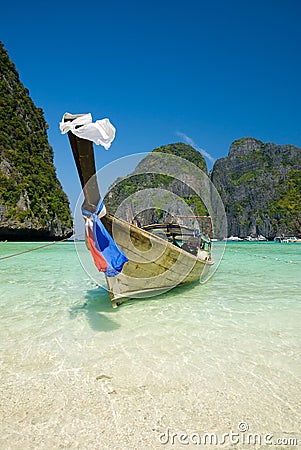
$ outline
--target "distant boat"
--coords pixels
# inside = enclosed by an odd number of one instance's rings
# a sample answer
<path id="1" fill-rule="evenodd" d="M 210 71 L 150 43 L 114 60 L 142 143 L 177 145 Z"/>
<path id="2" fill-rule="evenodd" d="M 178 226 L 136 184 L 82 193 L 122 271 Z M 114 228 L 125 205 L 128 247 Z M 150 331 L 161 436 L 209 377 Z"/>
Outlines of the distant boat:
<path id="1" fill-rule="evenodd" d="M 153 296 L 171 289 L 177 286 L 198 281 L 202 275 L 207 274 L 214 263 L 211 254 L 211 237 L 204 235 L 197 230 L 171 223 L 165 224 L 150 224 L 141 228 L 134 224 L 123 220 L 107 213 L 100 221 L 129 260 L 123 266 L 121 273 L 115 276 L 105 276 L 113 308 L 116 307 L 128 298 L 133 298 Z M 85 198 L 84 209 L 93 213 L 100 199 L 99 189 L 97 184 L 93 145 L 91 141 L 79 137 L 68 131 L 69 139 Z M 211 218 L 207 217 L 203 219 L 210 222 L 210 229 L 212 229 Z M 72 116 L 76 118 L 82 115 Z"/>
<path id="2" fill-rule="evenodd" d="M 267 238 L 266 237 L 262 235 L 259 235 L 254 237 L 252 236 L 248 236 L 243 240 L 248 241 L 253 241 L 251 242 L 255 241 L 258 242 L 258 241 L 260 242 L 267 241 Z"/>
<path id="3" fill-rule="evenodd" d="M 259 241 L 267 241 L 267 238 L 265 236 L 261 235 L 257 236 L 256 240 Z"/>
<path id="4" fill-rule="evenodd" d="M 243 241 L 243 239 L 238 237 L 239 236 L 235 236 L 231 235 L 230 237 L 224 239 L 224 240 L 229 241 L 235 241 L 235 242 L 239 241 Z"/>
<path id="5" fill-rule="evenodd" d="M 277 236 L 279 237 L 275 237 L 274 241 L 280 243 L 301 243 L 301 238 L 297 238 L 296 236 Z"/>

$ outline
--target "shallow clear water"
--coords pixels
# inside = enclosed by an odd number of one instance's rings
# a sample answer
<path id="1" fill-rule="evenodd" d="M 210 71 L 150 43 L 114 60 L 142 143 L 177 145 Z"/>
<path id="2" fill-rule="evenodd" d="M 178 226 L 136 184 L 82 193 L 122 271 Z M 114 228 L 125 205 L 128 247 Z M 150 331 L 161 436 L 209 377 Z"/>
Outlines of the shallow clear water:
<path id="1" fill-rule="evenodd" d="M 168 429 L 174 433 L 224 433 L 237 430 L 240 422 L 247 422 L 250 432 L 271 433 L 280 438 L 296 437 L 301 445 L 300 426 L 300 393 L 301 245 L 265 243 L 228 243 L 220 266 L 212 278 L 203 285 L 178 288 L 156 298 L 130 301 L 116 309 L 112 309 L 106 292 L 94 284 L 80 266 L 73 243 L 67 242 L 0 261 L 1 367 L 2 428 L 0 436 L 4 449 L 13 448 L 149 449 L 162 448 L 159 435 Z M 41 245 L 34 243 L 0 243 L 0 257 Z M 183 448 L 182 444 L 175 439 L 165 447 Z"/>

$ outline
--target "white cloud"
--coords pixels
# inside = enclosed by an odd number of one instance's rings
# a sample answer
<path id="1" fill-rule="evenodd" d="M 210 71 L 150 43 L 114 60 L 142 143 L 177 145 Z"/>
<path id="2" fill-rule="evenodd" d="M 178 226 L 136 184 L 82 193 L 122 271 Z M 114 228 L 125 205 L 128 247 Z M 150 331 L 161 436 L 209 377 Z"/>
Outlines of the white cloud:
<path id="1" fill-rule="evenodd" d="M 198 146 L 190 137 L 181 132 L 177 132 L 176 134 L 183 139 L 186 143 L 190 145 L 200 152 L 202 155 L 213 163 L 217 160 L 211 155 L 203 149 Z"/>

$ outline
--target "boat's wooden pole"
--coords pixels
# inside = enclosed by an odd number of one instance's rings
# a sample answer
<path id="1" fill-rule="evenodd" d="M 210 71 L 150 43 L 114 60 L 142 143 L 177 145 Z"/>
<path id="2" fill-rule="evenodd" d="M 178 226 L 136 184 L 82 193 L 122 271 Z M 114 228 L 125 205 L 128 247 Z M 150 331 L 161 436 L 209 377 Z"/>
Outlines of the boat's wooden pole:
<path id="1" fill-rule="evenodd" d="M 85 199 L 83 208 L 92 212 L 94 211 L 99 201 L 100 197 L 99 187 L 97 182 L 95 162 L 93 145 L 91 141 L 77 137 L 69 130 L 68 136 L 71 147 L 79 176 Z"/>

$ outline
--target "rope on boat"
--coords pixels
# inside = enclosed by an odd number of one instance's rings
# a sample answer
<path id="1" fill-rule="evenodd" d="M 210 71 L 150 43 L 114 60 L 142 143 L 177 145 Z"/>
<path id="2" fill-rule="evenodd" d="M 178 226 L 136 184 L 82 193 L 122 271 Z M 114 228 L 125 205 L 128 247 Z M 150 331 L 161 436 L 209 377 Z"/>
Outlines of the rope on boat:
<path id="1" fill-rule="evenodd" d="M 0 256 L 0 261 L 6 259 L 21 255 L 27 253 L 37 250 L 54 245 L 68 240 L 75 237 L 74 233 L 71 237 L 66 238 L 56 241 L 46 244 L 30 249 L 24 250 L 24 251 L 13 254 L 8 255 L 1 257 Z"/>

